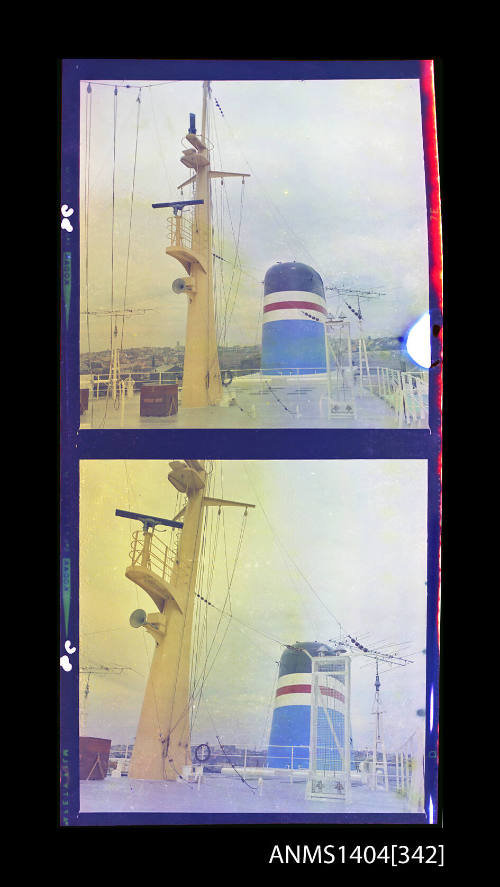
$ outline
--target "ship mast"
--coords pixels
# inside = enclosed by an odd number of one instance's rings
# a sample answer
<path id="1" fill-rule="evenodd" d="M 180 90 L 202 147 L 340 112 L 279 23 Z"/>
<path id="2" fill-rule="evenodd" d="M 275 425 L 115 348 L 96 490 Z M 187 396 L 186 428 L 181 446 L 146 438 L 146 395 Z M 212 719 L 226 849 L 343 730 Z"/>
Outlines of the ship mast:
<path id="1" fill-rule="evenodd" d="M 187 293 L 188 305 L 182 392 L 182 406 L 199 408 L 218 404 L 222 397 L 222 386 L 216 337 L 212 266 L 211 178 L 233 176 L 244 177 L 249 174 L 212 171 L 210 161 L 210 144 L 207 136 L 208 120 L 208 101 L 210 94 L 210 81 L 203 81 L 202 125 L 201 136 L 196 133 L 195 114 L 190 114 L 190 126 L 185 138 L 191 146 L 182 152 L 181 162 L 187 167 L 195 171 L 191 178 L 181 184 L 179 189 L 194 182 L 196 199 L 191 201 L 174 201 L 169 203 L 153 204 L 154 208 L 173 207 L 174 217 L 170 219 L 170 244 L 164 251 L 182 264 L 188 276 L 174 281 L 173 288 L 176 293 Z M 194 218 L 191 226 L 184 223 L 182 217 L 183 207 L 194 205 Z"/>
<path id="2" fill-rule="evenodd" d="M 124 571 L 127 578 L 139 585 L 149 594 L 158 608 L 157 612 L 148 614 L 138 609 L 129 617 L 132 627 L 144 627 L 155 639 L 155 649 L 148 679 L 129 770 L 130 777 L 154 780 L 175 780 L 182 775 L 182 767 L 191 764 L 190 739 L 190 705 L 189 688 L 192 626 L 198 562 L 202 532 L 203 511 L 205 507 L 219 506 L 256 507 L 251 504 L 213 498 L 204 495 L 207 478 L 204 461 L 199 460 L 171 461 L 168 478 L 177 491 L 187 495 L 187 505 L 171 520 L 117 510 L 116 515 L 140 520 L 143 525 L 143 541 L 132 553 L 132 564 Z M 171 570 L 158 572 L 157 542 L 153 536 L 156 523 L 181 528 L 181 533 Z"/>

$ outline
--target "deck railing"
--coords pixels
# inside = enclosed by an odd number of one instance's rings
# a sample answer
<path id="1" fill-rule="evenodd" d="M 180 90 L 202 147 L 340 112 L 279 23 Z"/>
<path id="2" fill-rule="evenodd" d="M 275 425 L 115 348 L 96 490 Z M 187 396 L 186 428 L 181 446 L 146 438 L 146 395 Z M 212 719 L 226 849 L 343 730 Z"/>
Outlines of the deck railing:
<path id="1" fill-rule="evenodd" d="M 345 394 L 353 398 L 369 394 L 383 399 L 395 413 L 400 426 L 425 423 L 428 421 L 428 374 L 424 371 L 403 371 L 387 367 L 376 366 L 370 367 L 369 376 L 364 368 L 362 375 L 356 367 L 350 375 L 342 371 L 342 388 Z M 247 381 L 259 380 L 264 392 L 277 381 L 290 383 L 294 378 L 298 381 L 303 377 L 312 375 L 323 376 L 326 380 L 326 373 L 314 367 L 295 367 L 247 368 L 221 368 L 221 375 L 224 386 L 234 385 L 233 390 Z M 120 389 L 123 398 L 131 397 L 140 392 L 143 385 L 154 384 L 158 385 L 169 384 L 178 386 L 180 403 L 182 400 L 182 371 L 155 369 L 150 370 L 121 372 Z M 98 398 L 107 397 L 109 386 L 109 373 L 93 374 L 91 379 L 87 382 L 90 397 Z M 332 390 L 336 391 L 337 383 L 334 370 L 331 372 Z"/>
<path id="2" fill-rule="evenodd" d="M 219 772 L 224 768 L 225 774 L 230 775 L 234 767 L 235 775 L 246 776 L 256 776 L 259 770 L 265 778 L 267 771 L 271 777 L 273 771 L 292 782 L 306 780 L 309 773 L 309 745 L 272 745 L 260 750 L 247 746 L 236 746 L 232 745 L 228 748 L 213 747 L 211 757 L 203 764 L 206 772 L 213 770 Z M 410 797 L 412 786 L 412 779 L 418 765 L 417 759 L 407 750 L 387 752 L 388 783 L 389 789 L 405 797 Z M 351 779 L 360 784 L 371 785 L 372 776 L 372 752 L 353 751 L 351 758 Z M 123 776 L 128 775 L 128 767 L 133 745 L 127 751 L 127 760 L 120 758 L 119 768 Z M 376 771 L 378 784 L 381 788 L 383 784 L 382 773 L 378 766 L 382 767 L 382 761 L 378 761 Z M 113 762 L 119 758 L 118 754 L 112 755 Z M 192 764 L 197 764 L 194 755 Z"/>
<path id="3" fill-rule="evenodd" d="M 361 377 L 362 386 L 384 400 L 395 411 L 400 426 L 407 424 L 426 422 L 428 418 L 428 392 L 427 387 L 428 375 L 423 371 L 415 371 L 409 372 L 379 366 L 370 368 L 369 379 L 365 380 L 365 376 Z"/>

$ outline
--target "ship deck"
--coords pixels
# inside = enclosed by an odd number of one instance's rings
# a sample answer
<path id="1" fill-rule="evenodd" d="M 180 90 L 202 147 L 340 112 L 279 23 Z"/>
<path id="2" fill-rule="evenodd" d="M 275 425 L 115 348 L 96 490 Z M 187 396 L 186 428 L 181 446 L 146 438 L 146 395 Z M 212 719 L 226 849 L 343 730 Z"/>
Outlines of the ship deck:
<path id="1" fill-rule="evenodd" d="M 268 378 L 258 376 L 235 379 L 223 392 L 223 399 L 220 405 L 197 408 L 187 408 L 182 406 L 182 391 L 178 412 L 170 416 L 140 416 L 140 392 L 135 392 L 115 404 L 111 398 L 90 398 L 88 409 L 81 417 L 80 429 L 103 429 L 137 428 L 144 429 L 171 428 L 221 429 L 294 428 L 366 429 L 407 427 L 427 428 L 427 418 L 413 419 L 410 423 L 399 415 L 387 401 L 364 388 L 356 387 L 353 393 L 354 414 L 328 415 L 328 391 L 326 377 L 284 376 Z M 341 404 L 344 393 L 333 389 L 332 396 Z"/>
<path id="2" fill-rule="evenodd" d="M 397 814 L 399 822 L 401 815 L 408 814 L 408 822 L 414 821 L 417 810 L 413 809 L 408 799 L 394 792 L 380 789 L 373 791 L 363 784 L 353 784 L 350 802 L 339 800 L 305 800 L 306 779 L 294 777 L 293 782 L 286 774 L 263 780 L 260 786 L 255 778 L 246 782 L 237 776 L 225 776 L 204 773 L 201 785 L 184 781 L 152 781 L 125 777 L 80 781 L 80 813 L 162 813 L 175 814 L 169 821 L 174 821 L 177 813 L 181 822 L 185 821 L 185 814 L 195 817 L 210 814 L 210 822 L 217 822 L 217 814 L 232 814 L 232 822 L 247 821 L 248 814 L 262 815 L 262 823 L 269 817 L 275 821 L 282 816 L 286 818 L 289 814 L 303 814 L 306 821 L 321 821 L 324 815 L 346 817 L 346 822 L 351 814 L 356 814 L 359 822 L 359 814 L 367 814 L 370 823 L 374 814 Z"/>

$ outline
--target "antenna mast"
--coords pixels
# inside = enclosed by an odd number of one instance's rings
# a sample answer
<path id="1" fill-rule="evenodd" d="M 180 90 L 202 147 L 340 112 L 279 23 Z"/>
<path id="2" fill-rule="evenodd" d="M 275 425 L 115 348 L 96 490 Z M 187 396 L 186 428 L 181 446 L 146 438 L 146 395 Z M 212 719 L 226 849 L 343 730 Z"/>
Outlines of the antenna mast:
<path id="1" fill-rule="evenodd" d="M 381 755 L 384 775 L 384 786 L 386 791 L 388 791 L 388 778 L 387 759 L 382 729 L 382 717 L 383 711 L 381 707 L 380 692 L 380 681 L 378 663 L 378 657 L 376 663 L 375 694 L 374 706 L 372 712 L 375 716 L 375 725 L 372 768 L 372 782 L 371 789 L 377 791 L 377 767 L 379 750 Z"/>
<path id="2" fill-rule="evenodd" d="M 222 397 L 222 386 L 216 338 L 212 267 L 213 263 L 212 247 L 211 199 L 210 184 L 212 178 L 232 176 L 243 177 L 249 174 L 212 171 L 210 163 L 210 144 L 207 136 L 208 120 L 208 102 L 210 95 L 210 81 L 203 81 L 202 127 L 201 136 L 196 133 L 195 115 L 190 113 L 190 126 L 185 138 L 191 146 L 184 150 L 181 161 L 185 166 L 194 170 L 194 174 L 177 188 L 194 183 L 196 199 L 191 201 L 175 201 L 168 203 L 153 204 L 153 208 L 173 207 L 174 217 L 170 219 L 170 244 L 164 252 L 180 261 L 188 276 L 174 281 L 173 288 L 176 293 L 186 292 L 188 299 L 188 307 L 182 393 L 182 407 L 202 407 L 218 404 Z M 194 218 L 191 225 L 182 221 L 182 208 L 194 205 Z"/>
<path id="3" fill-rule="evenodd" d="M 204 460 L 170 461 L 169 480 L 176 490 L 186 495 L 187 501 L 183 509 L 171 520 L 116 509 L 117 516 L 139 520 L 143 525 L 143 541 L 139 541 L 140 531 L 136 532 L 131 564 L 125 571 L 126 577 L 140 586 L 149 594 L 158 610 L 149 614 L 137 609 L 129 618 L 133 628 L 143 627 L 154 637 L 155 649 L 148 679 L 129 771 L 129 777 L 156 780 L 175 780 L 182 775 L 183 767 L 191 764 L 190 734 L 190 704 L 189 687 L 192 625 L 199 554 L 202 534 L 203 508 L 213 506 L 256 507 L 251 504 L 206 497 L 204 493 L 207 479 Z M 157 523 L 181 529 L 176 552 L 171 555 L 153 534 Z"/>
<path id="4" fill-rule="evenodd" d="M 371 786 L 372 790 L 377 791 L 377 766 L 379 751 L 382 758 L 385 791 L 388 791 L 388 776 L 387 759 L 382 729 L 382 717 L 383 711 L 381 707 L 380 692 L 379 661 L 392 665 L 404 666 L 413 661 L 397 655 L 396 653 L 386 653 L 370 649 L 366 647 L 350 634 L 346 634 L 343 642 L 354 652 L 359 652 L 368 658 L 375 659 L 376 664 L 375 695 L 372 712 L 375 716 L 375 724 L 372 766 Z"/>
<path id="5" fill-rule="evenodd" d="M 355 296 L 357 300 L 357 311 L 350 303 L 343 299 L 344 303 L 357 318 L 359 327 L 358 348 L 359 376 L 359 386 L 361 390 L 363 386 L 363 363 L 366 373 L 366 379 L 369 390 L 372 391 L 372 386 L 365 339 L 363 334 L 362 323 L 363 318 L 360 301 L 372 298 L 378 298 L 384 294 L 371 290 L 359 290 L 336 286 L 326 286 L 324 290 L 330 290 L 335 292 L 340 296 Z"/>
<path id="6" fill-rule="evenodd" d="M 327 375 L 329 414 L 337 416 L 345 415 L 356 417 L 357 414 L 353 388 L 352 347 L 349 322 L 344 315 L 336 317 L 329 313 L 325 321 L 325 340 Z M 335 395 L 332 387 L 331 354 L 335 357 Z M 343 345 L 342 338 L 344 332 L 347 351 L 347 366 L 344 365 Z"/>

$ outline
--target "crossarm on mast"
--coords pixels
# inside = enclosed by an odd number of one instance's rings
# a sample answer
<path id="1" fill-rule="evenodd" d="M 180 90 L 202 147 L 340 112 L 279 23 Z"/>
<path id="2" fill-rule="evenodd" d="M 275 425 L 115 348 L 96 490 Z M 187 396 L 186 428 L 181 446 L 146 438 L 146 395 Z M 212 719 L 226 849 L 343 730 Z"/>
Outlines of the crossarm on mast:
<path id="1" fill-rule="evenodd" d="M 250 177 L 250 174 L 246 173 L 215 171 L 210 170 L 209 174 L 211 178 L 236 177 L 244 178 L 246 177 Z M 188 185 L 193 183 L 196 180 L 197 176 L 195 175 L 190 178 L 178 186 L 178 191 L 179 190 Z"/>
<path id="2" fill-rule="evenodd" d="M 229 506 L 233 506 L 249 508 L 255 508 L 255 505 L 250 503 L 240 502 L 222 499 L 210 497 L 204 497 L 203 502 L 204 505 L 214 506 L 216 505 Z"/>

